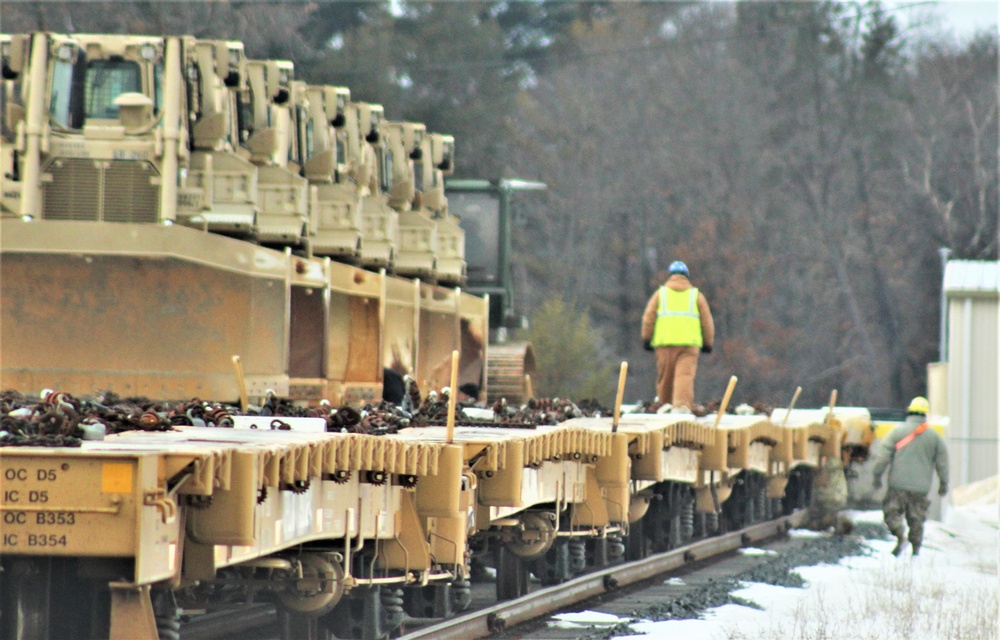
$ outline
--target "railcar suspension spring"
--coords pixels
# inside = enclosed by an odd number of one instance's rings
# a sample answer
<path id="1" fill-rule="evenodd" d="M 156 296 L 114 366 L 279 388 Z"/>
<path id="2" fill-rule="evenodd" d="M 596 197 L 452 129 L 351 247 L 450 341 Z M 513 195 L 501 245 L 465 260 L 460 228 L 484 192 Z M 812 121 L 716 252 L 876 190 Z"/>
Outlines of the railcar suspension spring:
<path id="1" fill-rule="evenodd" d="M 681 533 L 683 539 L 689 540 L 693 537 L 694 531 L 694 504 L 693 500 L 685 500 L 682 506 L 682 509 L 680 517 Z"/>
<path id="2" fill-rule="evenodd" d="M 152 592 L 152 603 L 157 631 L 160 640 L 180 640 L 180 616 L 181 610 L 178 606 L 173 591 L 167 588 L 155 587 Z"/>
<path id="3" fill-rule="evenodd" d="M 622 538 L 620 537 L 613 537 L 608 539 L 608 555 L 609 561 L 614 562 L 624 557 L 626 551 L 626 547 Z"/>
<path id="4" fill-rule="evenodd" d="M 705 527 L 707 536 L 719 532 L 719 513 L 709 513 L 705 515 Z"/>
<path id="5" fill-rule="evenodd" d="M 779 498 L 774 498 L 769 500 L 771 504 L 771 512 L 773 517 L 784 515 L 782 500 Z"/>
<path id="6" fill-rule="evenodd" d="M 403 593 L 402 589 L 383 586 L 380 590 L 380 602 L 389 620 L 397 620 L 402 618 L 404 611 L 403 607 L 404 601 Z"/>
<path id="7" fill-rule="evenodd" d="M 572 573 L 578 573 L 586 568 L 586 546 L 584 540 L 580 538 L 571 538 L 568 543 L 569 564 L 569 568 Z"/>
<path id="8" fill-rule="evenodd" d="M 471 584 L 470 580 L 466 578 L 454 580 L 451 584 L 450 596 L 453 609 L 457 612 L 464 611 L 471 603 L 472 599 Z"/>

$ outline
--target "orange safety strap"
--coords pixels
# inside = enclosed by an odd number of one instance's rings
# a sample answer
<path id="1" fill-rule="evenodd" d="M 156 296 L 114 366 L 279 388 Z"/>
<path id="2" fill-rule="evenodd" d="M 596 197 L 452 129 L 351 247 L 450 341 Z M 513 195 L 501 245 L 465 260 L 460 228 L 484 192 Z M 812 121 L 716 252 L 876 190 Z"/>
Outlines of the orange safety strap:
<path id="1" fill-rule="evenodd" d="M 912 432 L 903 438 L 895 444 L 895 449 L 898 451 L 910 443 L 917 436 L 927 430 L 929 426 L 927 422 L 920 425 Z"/>

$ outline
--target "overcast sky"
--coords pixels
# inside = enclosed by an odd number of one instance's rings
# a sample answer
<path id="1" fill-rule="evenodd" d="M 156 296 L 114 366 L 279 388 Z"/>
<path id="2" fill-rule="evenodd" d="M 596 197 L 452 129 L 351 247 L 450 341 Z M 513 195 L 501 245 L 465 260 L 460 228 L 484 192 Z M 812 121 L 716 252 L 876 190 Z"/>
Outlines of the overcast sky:
<path id="1" fill-rule="evenodd" d="M 1000 14 L 1000 0 L 942 0 L 932 1 L 910 0 L 892 0 L 885 3 L 887 7 L 896 8 L 895 14 L 903 21 L 923 21 L 929 14 L 938 17 L 941 21 L 941 26 L 950 31 L 960 38 L 965 38 L 980 30 L 990 28 L 996 32 Z"/>

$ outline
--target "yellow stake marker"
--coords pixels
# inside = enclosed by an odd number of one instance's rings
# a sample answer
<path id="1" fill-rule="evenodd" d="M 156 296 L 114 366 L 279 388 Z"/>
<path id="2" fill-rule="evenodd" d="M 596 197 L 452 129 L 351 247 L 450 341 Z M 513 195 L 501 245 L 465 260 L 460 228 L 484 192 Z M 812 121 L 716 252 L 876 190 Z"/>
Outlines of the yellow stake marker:
<path id="1" fill-rule="evenodd" d="M 620 373 L 615 404 L 612 428 L 612 432 L 615 433 L 619 423 L 621 408 L 628 366 L 627 362 L 623 361 L 621 364 Z"/>
<path id="2" fill-rule="evenodd" d="M 729 403 L 732 394 L 738 379 L 734 374 L 730 379 L 721 404 L 718 410 L 714 428 L 718 428 L 724 413 Z"/>
<path id="3" fill-rule="evenodd" d="M 246 411 L 248 404 L 246 385 L 240 357 L 239 355 L 232 356 L 232 361 L 236 376 L 240 395 L 240 403 L 242 411 Z"/>
<path id="4" fill-rule="evenodd" d="M 788 408 L 783 422 L 781 426 L 784 428 L 788 421 L 790 414 L 793 409 L 796 402 L 802 390 L 801 386 L 798 386 L 794 394 L 790 404 Z"/>
<path id="5" fill-rule="evenodd" d="M 455 416 L 457 396 L 457 377 L 459 358 L 459 352 L 455 349 L 452 353 L 452 359 L 450 381 L 450 389 L 447 418 L 447 444 L 453 444 L 454 431 L 455 425 Z"/>

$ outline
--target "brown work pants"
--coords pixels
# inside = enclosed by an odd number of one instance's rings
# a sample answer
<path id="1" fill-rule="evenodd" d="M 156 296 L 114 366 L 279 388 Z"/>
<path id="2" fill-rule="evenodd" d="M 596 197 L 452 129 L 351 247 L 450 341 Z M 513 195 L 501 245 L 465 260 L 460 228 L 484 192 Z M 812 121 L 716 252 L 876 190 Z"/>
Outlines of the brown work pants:
<path id="1" fill-rule="evenodd" d="M 694 385 L 700 348 L 692 346 L 668 346 L 656 348 L 657 372 L 657 393 L 662 404 L 668 402 L 676 407 L 685 406 L 693 409 L 694 401 Z"/>

